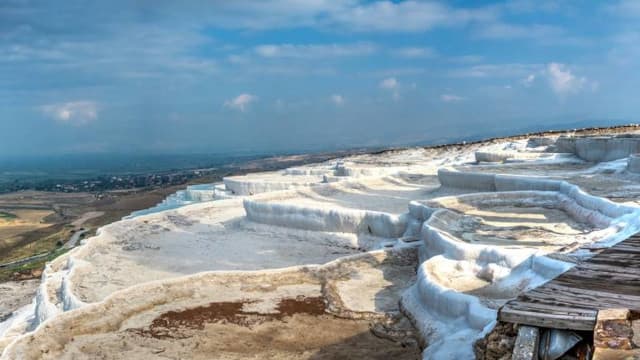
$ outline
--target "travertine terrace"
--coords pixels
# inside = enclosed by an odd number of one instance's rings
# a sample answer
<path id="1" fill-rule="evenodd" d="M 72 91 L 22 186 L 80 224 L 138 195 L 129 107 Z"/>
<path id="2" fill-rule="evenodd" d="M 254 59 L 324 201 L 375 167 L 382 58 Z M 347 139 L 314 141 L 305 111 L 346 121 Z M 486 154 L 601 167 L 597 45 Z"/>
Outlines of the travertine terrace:
<path id="1" fill-rule="evenodd" d="M 635 126 L 616 130 L 527 136 L 431 148 L 412 148 L 351 157 L 279 171 L 226 178 L 223 183 L 189 188 L 157 207 L 103 227 L 95 237 L 47 265 L 33 303 L 17 309 L 0 324 L 2 359 L 157 358 L 279 359 L 386 358 L 403 359 L 473 359 L 473 343 L 495 327 L 498 308 L 507 301 L 558 276 L 595 251 L 621 241 L 640 230 L 640 175 L 635 154 L 640 148 Z"/>

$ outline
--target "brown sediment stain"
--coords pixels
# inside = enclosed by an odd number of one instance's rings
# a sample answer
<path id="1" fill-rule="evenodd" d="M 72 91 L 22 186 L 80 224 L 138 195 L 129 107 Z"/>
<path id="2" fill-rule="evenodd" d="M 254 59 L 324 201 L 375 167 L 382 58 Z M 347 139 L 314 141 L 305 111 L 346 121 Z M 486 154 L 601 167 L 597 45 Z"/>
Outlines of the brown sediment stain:
<path id="1" fill-rule="evenodd" d="M 324 315 L 326 306 L 324 299 L 320 297 L 300 297 L 281 299 L 276 307 L 277 312 L 271 313 L 265 313 L 243 310 L 245 305 L 254 303 L 258 301 L 215 302 L 207 305 L 179 311 L 169 311 L 154 319 L 149 327 L 131 329 L 127 330 L 140 336 L 151 337 L 158 339 L 178 339 L 191 337 L 183 330 L 203 330 L 207 323 L 229 323 L 245 327 L 251 326 L 273 320 L 283 320 L 283 318 L 297 314 L 303 314 L 317 316 Z"/>
<path id="2" fill-rule="evenodd" d="M 279 319 L 285 316 L 291 316 L 295 314 L 321 315 L 325 313 L 326 305 L 324 299 L 321 297 L 306 297 L 300 296 L 294 299 L 282 299 L 279 303 L 277 307 L 279 317 L 276 317 Z"/>

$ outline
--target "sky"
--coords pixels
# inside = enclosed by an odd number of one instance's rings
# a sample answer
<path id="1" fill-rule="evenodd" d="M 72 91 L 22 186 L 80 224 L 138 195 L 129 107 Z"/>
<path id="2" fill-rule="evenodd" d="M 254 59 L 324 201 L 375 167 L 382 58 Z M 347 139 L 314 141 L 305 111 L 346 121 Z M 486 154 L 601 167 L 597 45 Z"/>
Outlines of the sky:
<path id="1" fill-rule="evenodd" d="M 225 1 L 167 0 L 54 1 L 0 0 L 0 156 L 100 153 L 199 153 L 270 152 L 410 144 L 534 127 L 542 128 L 585 121 L 638 122 L 637 88 L 640 83 L 640 1 L 564 1 L 542 0 L 486 1 L 246 0 Z"/>

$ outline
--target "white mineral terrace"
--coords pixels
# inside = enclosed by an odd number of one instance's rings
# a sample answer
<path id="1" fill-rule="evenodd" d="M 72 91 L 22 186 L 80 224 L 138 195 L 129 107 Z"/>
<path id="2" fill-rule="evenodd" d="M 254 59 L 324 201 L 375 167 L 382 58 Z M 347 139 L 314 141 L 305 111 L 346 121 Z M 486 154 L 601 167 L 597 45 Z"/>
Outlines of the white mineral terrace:
<path id="1" fill-rule="evenodd" d="M 637 137 L 577 138 L 562 136 L 537 138 L 428 149 L 412 149 L 357 156 L 278 171 L 226 178 L 222 184 L 190 187 L 168 198 L 163 204 L 99 229 L 99 234 L 47 265 L 34 304 L 20 310 L 0 325 L 2 359 L 53 359 L 97 357 L 104 352 L 119 352 L 133 358 L 152 358 L 163 340 L 132 341 L 134 332 L 149 328 L 160 315 L 219 302 L 243 301 L 252 314 L 273 314 L 282 299 L 322 297 L 328 313 L 347 319 L 370 319 L 402 314 L 410 319 L 420 335 L 424 359 L 473 359 L 472 343 L 493 328 L 498 308 L 506 301 L 561 274 L 579 260 L 591 256 L 591 250 L 613 245 L 640 230 L 640 177 L 636 169 Z M 183 339 L 180 345 L 190 353 L 166 352 L 167 356 L 199 358 L 197 349 Z M 192 336 L 206 342 L 219 329 L 203 324 Z"/>

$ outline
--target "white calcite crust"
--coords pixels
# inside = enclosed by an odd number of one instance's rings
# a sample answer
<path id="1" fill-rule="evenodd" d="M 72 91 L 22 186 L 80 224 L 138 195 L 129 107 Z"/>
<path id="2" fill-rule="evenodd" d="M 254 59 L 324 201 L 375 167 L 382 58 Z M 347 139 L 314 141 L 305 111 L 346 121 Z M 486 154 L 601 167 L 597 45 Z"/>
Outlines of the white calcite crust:
<path id="1" fill-rule="evenodd" d="M 568 177 L 548 176 L 538 170 L 573 165 L 572 175 L 608 177 L 625 175 L 625 164 L 616 162 L 586 165 L 575 156 L 590 161 L 610 160 L 635 153 L 636 137 L 587 140 L 573 137 L 544 137 L 534 139 L 508 140 L 433 149 L 411 149 L 356 156 L 277 171 L 225 178 L 222 184 L 193 186 L 173 195 L 158 206 L 102 228 L 95 237 L 47 265 L 33 303 L 0 325 L 0 346 L 5 348 L 1 359 L 35 359 L 43 356 L 42 349 L 51 349 L 48 358 L 64 358 L 74 335 L 102 339 L 129 326 L 143 326 L 164 310 L 181 309 L 214 301 L 230 301 L 263 296 L 265 300 L 285 296 L 325 295 L 331 311 L 345 318 L 386 315 L 400 311 L 410 318 L 427 345 L 424 359 L 473 358 L 472 343 L 492 329 L 500 306 L 508 300 L 551 279 L 572 267 L 574 262 L 591 255 L 590 249 L 610 246 L 640 230 L 640 208 L 632 203 L 621 203 L 587 193 Z M 388 261 L 408 251 L 412 261 Z M 557 155 L 546 150 L 577 155 Z"/>

